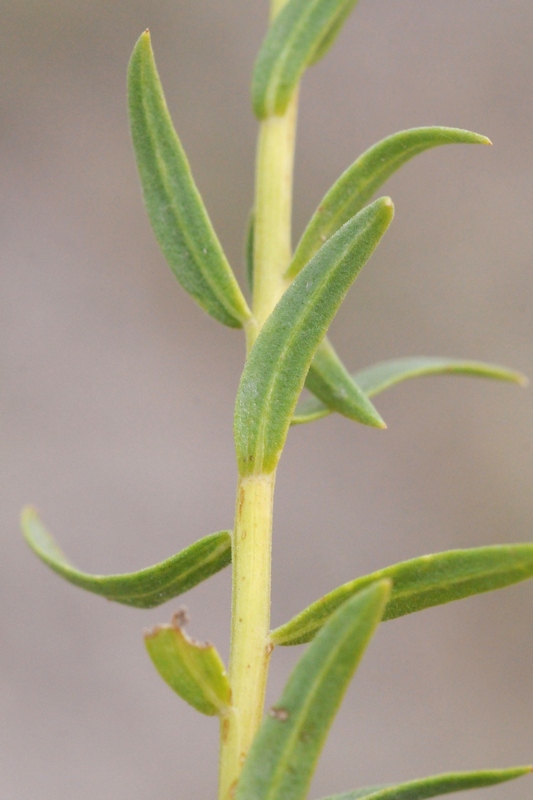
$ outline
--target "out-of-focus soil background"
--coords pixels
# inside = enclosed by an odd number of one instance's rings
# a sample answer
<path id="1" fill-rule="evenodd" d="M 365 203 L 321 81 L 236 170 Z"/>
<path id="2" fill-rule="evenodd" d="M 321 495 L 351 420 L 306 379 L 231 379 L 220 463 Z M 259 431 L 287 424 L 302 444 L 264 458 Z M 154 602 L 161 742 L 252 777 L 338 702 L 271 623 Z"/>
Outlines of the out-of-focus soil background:
<path id="1" fill-rule="evenodd" d="M 182 599 L 154 611 L 138 611 L 105 602 L 63 583 L 35 559 L 22 543 L 16 522 L 22 504 L 33 502 L 73 561 L 91 572 L 133 571 L 170 555 L 200 536 L 232 525 L 235 472 L 231 412 L 244 354 L 241 333 L 218 327 L 177 285 L 158 251 L 143 209 L 128 133 L 124 74 L 133 43 L 149 26 L 169 105 L 211 216 L 238 275 L 243 279 L 242 242 L 251 201 L 256 127 L 249 104 L 249 75 L 266 24 L 267 4 L 242 0 L 116 0 L 1 0 L 0 65 L 3 458 L 0 587 L 0 796 L 9 800 L 205 800 L 216 795 L 217 723 L 187 708 L 156 676 L 142 645 L 142 629 L 168 620 Z M 385 187 L 397 204 L 396 221 L 352 290 L 331 332 L 340 352 L 353 370 L 387 357 L 414 354 L 454 355 L 502 362 L 533 375 L 533 7 L 530 0 L 362 0 L 332 52 L 306 75 L 301 95 L 295 192 L 295 240 L 326 189 L 364 148 L 398 129 L 431 124 L 458 125 L 490 136 L 494 148 L 457 146 L 430 151 L 407 166 Z M 426 552 L 533 538 L 533 415 L 531 390 L 461 378 L 436 378 L 396 387 L 377 402 L 390 428 L 380 433 L 335 417 L 293 430 L 279 470 L 274 549 L 273 622 L 279 624 L 321 594 L 362 573 Z M 385 624 L 377 634 L 343 707 L 319 766 L 311 797 L 450 770 L 528 763 L 533 758 L 533 584 L 521 586 Z M 230 575 L 228 570 L 186 595 L 194 637 L 211 639 L 227 657 Z M 275 700 L 298 653 L 296 648 L 274 653 L 269 701 Z M 531 797 L 532 785 L 522 782 L 478 793 L 479 800 Z"/>

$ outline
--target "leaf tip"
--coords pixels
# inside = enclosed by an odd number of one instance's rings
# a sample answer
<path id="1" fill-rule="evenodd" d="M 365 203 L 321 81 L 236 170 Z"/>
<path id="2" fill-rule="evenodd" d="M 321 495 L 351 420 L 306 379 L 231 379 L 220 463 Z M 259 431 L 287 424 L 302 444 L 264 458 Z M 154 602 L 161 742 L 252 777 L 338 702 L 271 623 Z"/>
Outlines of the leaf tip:
<path id="1" fill-rule="evenodd" d="M 393 220 L 395 212 L 395 208 L 394 204 L 392 200 L 389 196 L 385 196 L 381 198 L 382 207 L 388 214 L 388 225 Z"/>
<path id="2" fill-rule="evenodd" d="M 37 510 L 34 506 L 30 505 L 23 506 L 20 516 L 20 525 L 25 536 L 30 524 L 39 519 L 39 515 Z"/>

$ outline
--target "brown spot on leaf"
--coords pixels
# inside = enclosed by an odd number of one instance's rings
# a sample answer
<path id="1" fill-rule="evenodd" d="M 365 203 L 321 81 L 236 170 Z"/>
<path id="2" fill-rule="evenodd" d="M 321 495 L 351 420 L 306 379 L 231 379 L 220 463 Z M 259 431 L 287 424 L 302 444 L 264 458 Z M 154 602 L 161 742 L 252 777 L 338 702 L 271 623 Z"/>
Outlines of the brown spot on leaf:
<path id="1" fill-rule="evenodd" d="M 190 622 L 190 618 L 187 607 L 182 606 L 173 614 L 171 622 L 177 628 L 182 628 Z"/>
<path id="2" fill-rule="evenodd" d="M 226 717 L 222 719 L 221 728 L 221 738 L 223 742 L 226 742 L 228 738 L 229 731 L 230 725 L 230 721 L 228 717 Z"/>
<path id="3" fill-rule="evenodd" d="M 282 708 L 272 707 L 269 712 L 270 716 L 283 722 L 289 720 L 289 713 L 286 708 Z"/>

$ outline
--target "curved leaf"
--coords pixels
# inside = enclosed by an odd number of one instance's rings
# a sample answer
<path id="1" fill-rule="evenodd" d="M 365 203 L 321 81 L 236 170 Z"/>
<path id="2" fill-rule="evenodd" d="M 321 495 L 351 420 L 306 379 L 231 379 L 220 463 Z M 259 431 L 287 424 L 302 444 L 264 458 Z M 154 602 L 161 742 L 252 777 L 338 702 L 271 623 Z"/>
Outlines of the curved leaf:
<path id="1" fill-rule="evenodd" d="M 129 65 L 128 84 L 131 131 L 147 211 L 158 242 L 168 263 L 179 282 L 198 304 L 219 321 L 231 327 L 239 328 L 251 318 L 251 314 L 214 231 L 191 173 L 186 156 L 172 124 L 155 64 L 148 31 L 136 43 Z"/>
<path id="2" fill-rule="evenodd" d="M 372 397 L 397 384 L 411 378 L 451 374 L 488 378 L 518 384 L 523 386 L 527 385 L 527 378 L 521 373 L 501 366 L 475 361 L 448 358 L 419 356 L 402 358 L 377 363 L 353 374 L 353 379 L 362 392 Z M 291 424 L 301 424 L 319 419 L 332 413 L 333 409 L 327 406 L 317 398 L 310 398 L 298 402 Z"/>
<path id="3" fill-rule="evenodd" d="M 252 100 L 254 112 L 260 120 L 273 115 L 282 115 L 285 111 L 304 71 L 307 66 L 319 60 L 331 46 L 345 21 L 358 0 L 289 0 L 271 24 L 261 47 L 254 69 L 252 84 Z"/>
<path id="4" fill-rule="evenodd" d="M 357 790 L 328 797 L 324 800 L 376 800 L 424 800 L 449 793 L 490 786 L 518 778 L 532 772 L 531 766 L 505 769 L 443 774 L 393 786 L 383 787 L 372 787 L 368 789 Z"/>
<path id="5" fill-rule="evenodd" d="M 271 638 L 275 645 L 295 645 L 311 641 L 332 614 L 350 598 L 375 581 L 387 578 L 392 581 L 393 586 L 387 607 L 383 615 L 383 622 L 428 608 L 508 586 L 533 577 L 533 544 L 526 543 L 449 551 L 420 557 L 394 565 L 344 584 L 315 602 L 288 622 L 272 631 Z"/>
<path id="6" fill-rule="evenodd" d="M 384 421 L 367 396 L 349 374 L 326 337 L 319 346 L 312 361 L 306 378 L 305 385 L 331 412 L 335 411 L 349 418 L 364 424 L 379 428 L 386 428 Z"/>
<path id="7" fill-rule="evenodd" d="M 294 278 L 328 238 L 342 225 L 362 208 L 393 173 L 405 163 L 418 154 L 439 145 L 459 143 L 468 144 L 491 144 L 490 140 L 483 136 L 460 129 L 441 127 L 426 127 L 402 131 L 382 140 L 363 153 L 341 176 L 323 198 L 305 230 L 297 247 L 287 273 L 287 278 Z"/>
<path id="8" fill-rule="evenodd" d="M 320 753 L 332 722 L 355 670 L 380 620 L 390 589 L 390 581 L 380 581 L 347 602 L 331 618 L 298 662 L 283 692 L 279 702 L 270 712 L 270 717 L 264 720 L 255 738 L 237 787 L 236 800 L 301 800 L 305 797 Z"/>
<path id="9" fill-rule="evenodd" d="M 238 465 L 241 476 L 273 472 L 281 455 L 294 409 L 313 356 L 349 287 L 374 250 L 393 218 L 393 206 L 389 198 L 382 198 L 367 207 L 338 231 L 317 254 L 283 295 L 264 325 L 251 350 L 240 381 L 235 408 L 235 437 Z"/>
<path id="10" fill-rule="evenodd" d="M 37 556 L 55 572 L 72 584 L 113 601 L 140 608 L 153 608 L 187 591 L 228 565 L 231 560 L 231 537 L 228 531 L 215 533 L 201 539 L 172 557 L 154 566 L 129 574 L 102 576 L 83 573 L 71 565 L 44 526 L 35 510 L 29 507 L 22 512 L 21 523 L 23 534 L 28 544 Z"/>
<path id="11" fill-rule="evenodd" d="M 186 621 L 184 612 L 181 611 L 174 615 L 171 625 L 159 625 L 145 635 L 145 645 L 155 667 L 165 682 L 183 699 L 201 713 L 211 716 L 222 715 L 227 712 L 231 703 L 231 689 L 224 665 L 217 650 L 212 644 L 195 641 L 186 634 L 182 626 Z"/>

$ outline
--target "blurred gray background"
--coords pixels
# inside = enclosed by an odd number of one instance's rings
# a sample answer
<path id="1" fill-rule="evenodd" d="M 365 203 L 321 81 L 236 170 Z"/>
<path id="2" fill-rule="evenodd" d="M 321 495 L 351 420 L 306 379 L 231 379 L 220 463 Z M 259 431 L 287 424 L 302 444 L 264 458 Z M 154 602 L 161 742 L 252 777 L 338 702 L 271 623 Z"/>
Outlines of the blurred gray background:
<path id="1" fill-rule="evenodd" d="M 10 800 L 207 800 L 216 794 L 217 723 L 191 710 L 158 679 L 142 646 L 142 629 L 168 620 L 182 599 L 149 613 L 114 605 L 64 584 L 36 560 L 21 542 L 17 521 L 21 505 L 32 502 L 74 562 L 95 573 L 136 570 L 170 555 L 202 535 L 231 526 L 236 475 L 232 438 L 232 407 L 243 359 L 242 335 L 217 326 L 179 288 L 159 253 L 143 210 L 128 134 L 124 74 L 133 43 L 149 26 L 169 105 L 212 219 L 238 275 L 243 278 L 242 242 L 252 195 L 256 126 L 249 107 L 249 76 L 266 24 L 267 3 L 238 0 L 115 0 L 1 0 L 0 44 L 3 465 L 1 514 L 0 797 Z M 386 186 L 398 209 L 393 227 L 345 302 L 331 336 L 351 369 L 388 357 L 415 354 L 455 355 L 501 362 L 533 375 L 533 7 L 530 0 L 362 0 L 330 56 L 306 75 L 301 96 L 295 190 L 295 240 L 326 189 L 365 147 L 399 129 L 434 123 L 463 127 L 491 136 L 494 148 L 457 146 L 430 151 L 402 169 Z M 532 539 L 533 421 L 531 390 L 461 378 L 438 378 L 402 385 L 377 400 L 389 429 L 380 433 L 334 417 L 293 430 L 279 470 L 274 548 L 273 623 L 279 624 L 326 591 L 360 574 L 425 552 Z M 405 780 L 441 771 L 528 763 L 533 759 L 533 588 L 531 583 L 388 623 L 379 630 L 336 722 L 313 785 L 312 798 L 368 784 Z M 193 636 L 211 639 L 227 657 L 230 573 L 225 571 L 187 595 Z M 298 653 L 298 647 L 274 653 L 269 700 L 274 702 Z M 532 782 L 523 781 L 478 793 L 479 800 L 532 797 Z"/>

